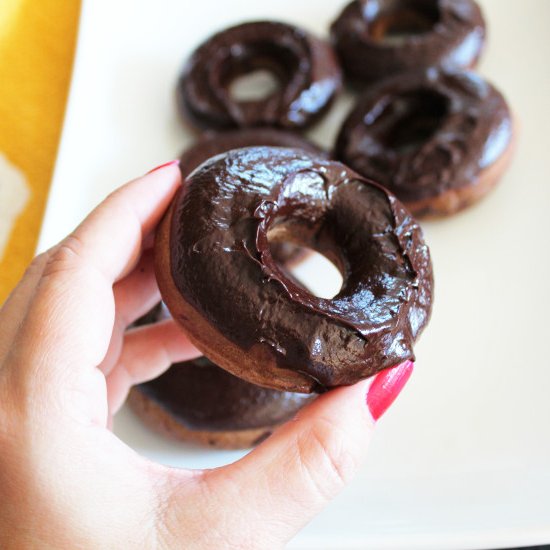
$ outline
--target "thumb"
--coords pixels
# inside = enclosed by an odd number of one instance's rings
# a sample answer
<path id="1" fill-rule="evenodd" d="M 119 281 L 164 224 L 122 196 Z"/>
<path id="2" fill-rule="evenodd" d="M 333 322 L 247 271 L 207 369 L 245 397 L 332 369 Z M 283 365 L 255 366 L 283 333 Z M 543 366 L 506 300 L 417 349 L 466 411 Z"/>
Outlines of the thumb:
<path id="1" fill-rule="evenodd" d="M 245 532 L 253 548 L 281 546 L 314 517 L 352 478 L 364 460 L 375 423 L 397 396 L 412 372 L 413 362 L 407 362 L 379 373 L 373 381 L 363 381 L 353 386 L 341 387 L 321 396 L 252 452 L 234 464 L 206 472 L 203 480 L 218 510 L 225 510 L 224 516 L 232 519 L 224 528 L 226 535 L 242 541 Z"/>

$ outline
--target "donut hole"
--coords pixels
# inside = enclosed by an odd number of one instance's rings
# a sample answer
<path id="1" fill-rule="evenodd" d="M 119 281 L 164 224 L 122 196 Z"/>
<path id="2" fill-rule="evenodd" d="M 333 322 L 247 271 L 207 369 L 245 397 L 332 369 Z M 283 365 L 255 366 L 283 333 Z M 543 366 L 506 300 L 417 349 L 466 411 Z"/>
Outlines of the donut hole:
<path id="1" fill-rule="evenodd" d="M 238 102 L 261 101 L 279 92 L 281 87 L 280 82 L 276 75 L 271 71 L 264 69 L 257 69 L 243 74 L 236 77 L 231 81 L 228 87 L 230 96 L 233 100 Z"/>
<path id="2" fill-rule="evenodd" d="M 294 245 L 288 243 L 289 246 L 293 246 L 301 259 L 303 256 L 303 261 L 287 266 L 278 264 L 283 271 L 288 272 L 295 281 L 307 292 L 319 298 L 328 299 L 334 298 L 340 291 L 343 285 L 343 278 L 341 272 L 332 261 L 322 254 L 311 248 L 303 246 Z"/>
<path id="3" fill-rule="evenodd" d="M 369 35 L 374 41 L 397 46 L 403 45 L 409 38 L 431 32 L 436 24 L 440 21 L 440 13 L 437 0 L 383 0 L 378 3 L 366 4 L 367 16 L 369 23 Z"/>
<path id="4" fill-rule="evenodd" d="M 267 233 L 271 253 L 280 270 L 294 283 L 301 287 L 310 294 L 319 298 L 332 299 L 341 291 L 344 281 L 341 269 L 326 255 L 298 239 L 293 239 L 287 235 L 283 236 L 276 230 L 271 230 Z M 280 255 L 282 245 L 284 249 L 284 256 Z"/>
<path id="5" fill-rule="evenodd" d="M 449 101 L 447 97 L 433 90 L 417 90 L 393 96 L 380 115 L 369 124 L 371 132 L 382 146 L 398 155 L 413 153 L 418 150 L 440 130 L 449 113 Z"/>
<path id="6" fill-rule="evenodd" d="M 220 83 L 233 102 L 242 104 L 259 103 L 264 102 L 269 99 L 278 97 L 299 67 L 299 61 L 291 50 L 273 43 L 254 42 L 241 45 L 237 45 L 232 48 L 226 58 L 220 64 Z"/>

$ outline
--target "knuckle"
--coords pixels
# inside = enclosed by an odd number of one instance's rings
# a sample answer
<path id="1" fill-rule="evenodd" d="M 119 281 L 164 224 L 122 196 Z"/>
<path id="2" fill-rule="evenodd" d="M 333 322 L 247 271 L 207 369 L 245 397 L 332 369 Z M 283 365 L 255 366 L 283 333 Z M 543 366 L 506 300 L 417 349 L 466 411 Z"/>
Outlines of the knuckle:
<path id="1" fill-rule="evenodd" d="M 81 257 L 84 249 L 84 244 L 76 233 L 72 233 L 65 238 L 60 244 L 53 257 L 57 257 L 61 259 L 72 260 Z"/>
<path id="2" fill-rule="evenodd" d="M 351 479 L 357 468 L 357 462 L 351 452 L 342 428 L 329 419 L 317 419 L 307 430 L 298 437 L 297 450 L 301 466 L 307 478 L 311 483 L 315 491 L 325 500 L 331 500 Z"/>
<path id="3" fill-rule="evenodd" d="M 32 280 L 41 276 L 51 256 L 52 252 L 53 251 L 49 250 L 34 257 L 30 263 L 27 267 L 23 276 L 22 280 L 28 279 Z"/>
<path id="4" fill-rule="evenodd" d="M 81 261 L 83 253 L 84 245 L 79 237 L 73 233 L 65 238 L 51 253 L 48 258 L 43 273 L 44 277 L 47 277 L 72 270 Z"/>
<path id="5" fill-rule="evenodd" d="M 27 268 L 26 275 L 32 275 L 41 272 L 44 266 L 48 261 L 50 256 L 50 252 L 48 251 L 35 256 Z"/>

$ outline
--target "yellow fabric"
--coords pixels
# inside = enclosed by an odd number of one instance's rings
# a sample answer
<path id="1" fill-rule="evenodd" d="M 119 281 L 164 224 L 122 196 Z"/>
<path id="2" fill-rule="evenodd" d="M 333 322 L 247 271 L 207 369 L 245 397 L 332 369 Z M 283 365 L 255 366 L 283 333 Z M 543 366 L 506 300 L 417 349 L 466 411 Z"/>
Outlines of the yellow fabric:
<path id="1" fill-rule="evenodd" d="M 0 242 L 0 305 L 24 272 L 34 254 L 55 161 L 62 125 L 73 60 L 81 0 L 0 0 L 0 158 L 2 162 L 0 174 L 0 197 L 11 197 L 0 212 L 5 212 L 13 204 L 13 209 L 23 208 L 11 226 L 7 244 Z M 8 180 L 16 173 L 26 182 L 26 193 L 8 191 Z"/>

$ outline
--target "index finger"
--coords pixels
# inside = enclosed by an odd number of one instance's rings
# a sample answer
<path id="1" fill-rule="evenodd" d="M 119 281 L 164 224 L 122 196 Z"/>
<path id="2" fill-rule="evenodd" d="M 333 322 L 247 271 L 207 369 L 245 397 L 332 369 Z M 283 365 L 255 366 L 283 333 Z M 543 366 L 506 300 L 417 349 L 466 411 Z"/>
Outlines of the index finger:
<path id="1" fill-rule="evenodd" d="M 48 372 L 56 371 L 67 374 L 74 371 L 74 365 L 80 365 L 82 369 L 95 368 L 104 358 L 111 338 L 115 314 L 113 283 L 131 270 L 140 255 L 143 237 L 153 230 L 166 210 L 180 183 L 180 173 L 176 162 L 160 170 L 152 172 L 125 185 L 113 193 L 91 213 L 73 233 L 62 242 L 48 261 L 11 350 L 17 351 L 18 365 L 26 365 L 35 370 L 44 366 Z"/>
<path id="2" fill-rule="evenodd" d="M 83 262 L 101 272 L 109 282 L 113 283 L 126 275 L 131 270 L 140 254 L 143 238 L 150 233 L 160 220 L 181 182 L 181 175 L 178 167 L 179 161 L 175 160 L 159 167 L 145 175 L 126 184 L 115 191 L 93 211 L 87 217 L 65 241 L 65 245 L 71 247 L 75 260 Z"/>

